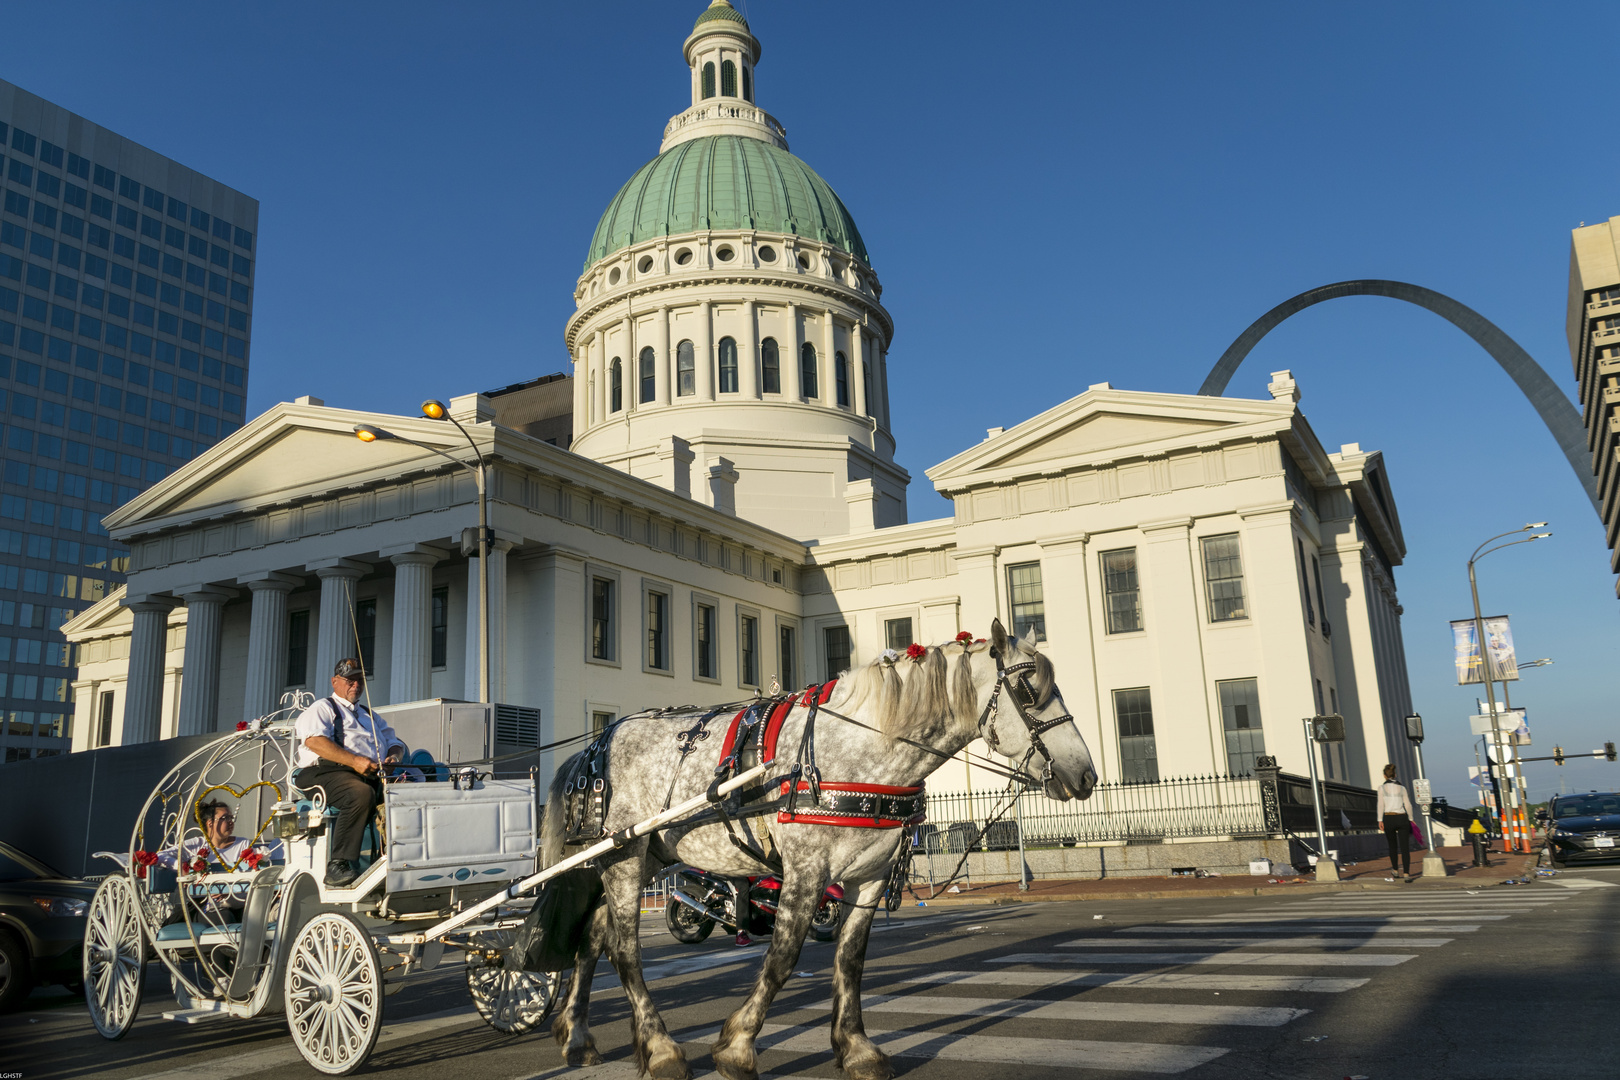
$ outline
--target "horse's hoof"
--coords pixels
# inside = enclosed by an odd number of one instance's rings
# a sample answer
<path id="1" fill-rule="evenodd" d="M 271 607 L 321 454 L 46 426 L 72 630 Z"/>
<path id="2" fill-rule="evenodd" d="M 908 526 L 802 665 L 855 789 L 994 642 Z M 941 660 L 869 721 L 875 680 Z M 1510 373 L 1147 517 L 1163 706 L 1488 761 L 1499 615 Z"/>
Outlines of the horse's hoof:
<path id="1" fill-rule="evenodd" d="M 896 1074 L 889 1057 L 880 1053 L 876 1057 L 845 1065 L 844 1069 L 847 1080 L 891 1080 Z"/>
<path id="2" fill-rule="evenodd" d="M 715 1058 L 715 1069 L 725 1080 L 759 1080 L 759 1075 L 756 1069 L 750 1066 L 744 1066 L 727 1062 Z"/>
<path id="3" fill-rule="evenodd" d="M 595 1046 L 588 1046 L 565 1049 L 563 1056 L 565 1065 L 573 1067 L 594 1066 L 602 1064 L 602 1059 Z"/>
<path id="4" fill-rule="evenodd" d="M 648 1071 L 653 1080 L 692 1080 L 693 1076 L 692 1070 L 682 1054 L 677 1051 L 667 1056 L 653 1060 Z"/>

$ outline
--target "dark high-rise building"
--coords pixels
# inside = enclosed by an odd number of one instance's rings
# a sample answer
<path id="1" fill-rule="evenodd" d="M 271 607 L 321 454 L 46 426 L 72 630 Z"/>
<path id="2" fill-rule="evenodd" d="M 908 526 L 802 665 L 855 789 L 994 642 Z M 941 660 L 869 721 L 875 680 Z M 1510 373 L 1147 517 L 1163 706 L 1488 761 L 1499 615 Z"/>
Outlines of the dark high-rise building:
<path id="1" fill-rule="evenodd" d="M 249 358 L 258 201 L 0 79 L 0 456 L 0 747 L 6 762 L 69 749 L 75 657 L 58 627 L 124 581 L 128 552 L 108 539 L 100 518 L 242 425 Z"/>

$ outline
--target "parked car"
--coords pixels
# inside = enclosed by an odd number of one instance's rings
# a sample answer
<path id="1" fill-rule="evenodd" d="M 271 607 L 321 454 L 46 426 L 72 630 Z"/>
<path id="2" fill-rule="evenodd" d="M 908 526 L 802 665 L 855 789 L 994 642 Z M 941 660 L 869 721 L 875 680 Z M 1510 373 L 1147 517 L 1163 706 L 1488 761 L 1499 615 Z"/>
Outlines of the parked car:
<path id="1" fill-rule="evenodd" d="M 1543 852 L 1552 868 L 1561 868 L 1568 863 L 1620 859 L 1620 792 L 1589 792 L 1554 796 L 1546 811 L 1546 836 Z"/>
<path id="2" fill-rule="evenodd" d="M 62 983 L 75 987 L 81 980 L 82 947 L 89 904 L 94 895 L 96 883 L 71 878 L 6 843 L 0 842 L 0 1013 L 17 1007 L 37 984 Z"/>

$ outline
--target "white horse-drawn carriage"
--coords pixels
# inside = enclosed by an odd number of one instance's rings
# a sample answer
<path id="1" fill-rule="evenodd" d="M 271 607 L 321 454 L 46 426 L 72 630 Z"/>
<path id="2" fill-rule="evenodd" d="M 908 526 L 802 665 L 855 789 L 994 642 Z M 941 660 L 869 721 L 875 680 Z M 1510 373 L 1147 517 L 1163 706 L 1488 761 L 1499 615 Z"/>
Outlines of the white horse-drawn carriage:
<path id="1" fill-rule="evenodd" d="M 83 956 L 86 996 L 94 1026 L 108 1040 L 127 1034 L 140 1006 L 147 962 L 158 961 L 168 970 L 178 1007 L 166 1017 L 191 1022 L 219 1015 L 248 1019 L 282 1012 L 301 1055 L 320 1072 L 343 1076 L 365 1063 L 380 1032 L 383 1001 L 411 973 L 435 969 L 448 948 L 464 951 L 466 983 L 478 1015 L 499 1032 L 522 1033 L 542 1024 L 556 1002 L 561 973 L 524 971 L 507 956 L 538 885 L 584 859 L 575 857 L 540 873 L 537 864 L 538 803 L 533 779 L 499 779 L 416 758 L 426 782 L 391 783 L 366 837 L 357 880 L 339 889 L 323 882 L 335 815 L 318 786 L 302 791 L 291 782 L 296 707 L 210 743 L 175 765 L 153 791 L 134 824 L 128 852 L 100 853 L 121 865 L 101 883 L 89 910 Z M 221 793 L 235 803 L 242 843 L 211 851 L 198 807 Z"/>

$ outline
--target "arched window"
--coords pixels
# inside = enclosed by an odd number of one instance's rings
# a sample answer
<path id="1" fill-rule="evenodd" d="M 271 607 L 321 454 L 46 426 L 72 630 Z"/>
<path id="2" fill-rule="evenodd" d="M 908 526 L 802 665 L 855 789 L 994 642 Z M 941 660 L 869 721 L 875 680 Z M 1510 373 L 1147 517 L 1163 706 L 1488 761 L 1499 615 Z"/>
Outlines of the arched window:
<path id="1" fill-rule="evenodd" d="M 743 98 L 751 103 L 753 100 L 753 91 L 751 75 L 751 68 L 745 65 L 742 70 L 742 82 Z"/>
<path id="2" fill-rule="evenodd" d="M 724 60 L 721 65 L 721 82 L 720 87 L 722 96 L 737 97 L 737 75 L 735 62 L 729 60 Z"/>
<path id="3" fill-rule="evenodd" d="M 620 358 L 616 357 L 610 362 L 610 392 L 609 413 L 615 413 L 621 410 L 623 405 L 622 384 L 622 366 Z"/>
<path id="4" fill-rule="evenodd" d="M 640 391 L 639 402 L 644 403 L 654 402 L 656 395 L 656 355 L 654 349 L 649 346 L 640 351 Z"/>
<path id="5" fill-rule="evenodd" d="M 817 356 L 814 344 L 805 341 L 801 349 L 801 384 L 803 396 L 807 398 L 814 398 L 819 397 L 817 377 Z"/>
<path id="6" fill-rule="evenodd" d="M 695 368 L 693 343 L 689 340 L 682 340 L 677 347 L 677 396 L 690 396 L 695 394 Z"/>
<path id="7" fill-rule="evenodd" d="M 778 346 L 773 338 L 765 338 L 761 345 L 762 390 L 766 393 L 781 393 Z"/>
<path id="8" fill-rule="evenodd" d="M 711 62 L 704 64 L 702 71 L 702 98 L 707 99 L 715 96 L 715 71 L 714 66 Z"/>
<path id="9" fill-rule="evenodd" d="M 736 342 L 730 337 L 725 337 L 720 340 L 718 349 L 719 365 L 719 393 L 738 393 L 738 359 Z"/>
<path id="10" fill-rule="evenodd" d="M 837 404 L 847 408 L 850 404 L 849 393 L 848 360 L 842 352 L 835 352 L 835 372 Z"/>

